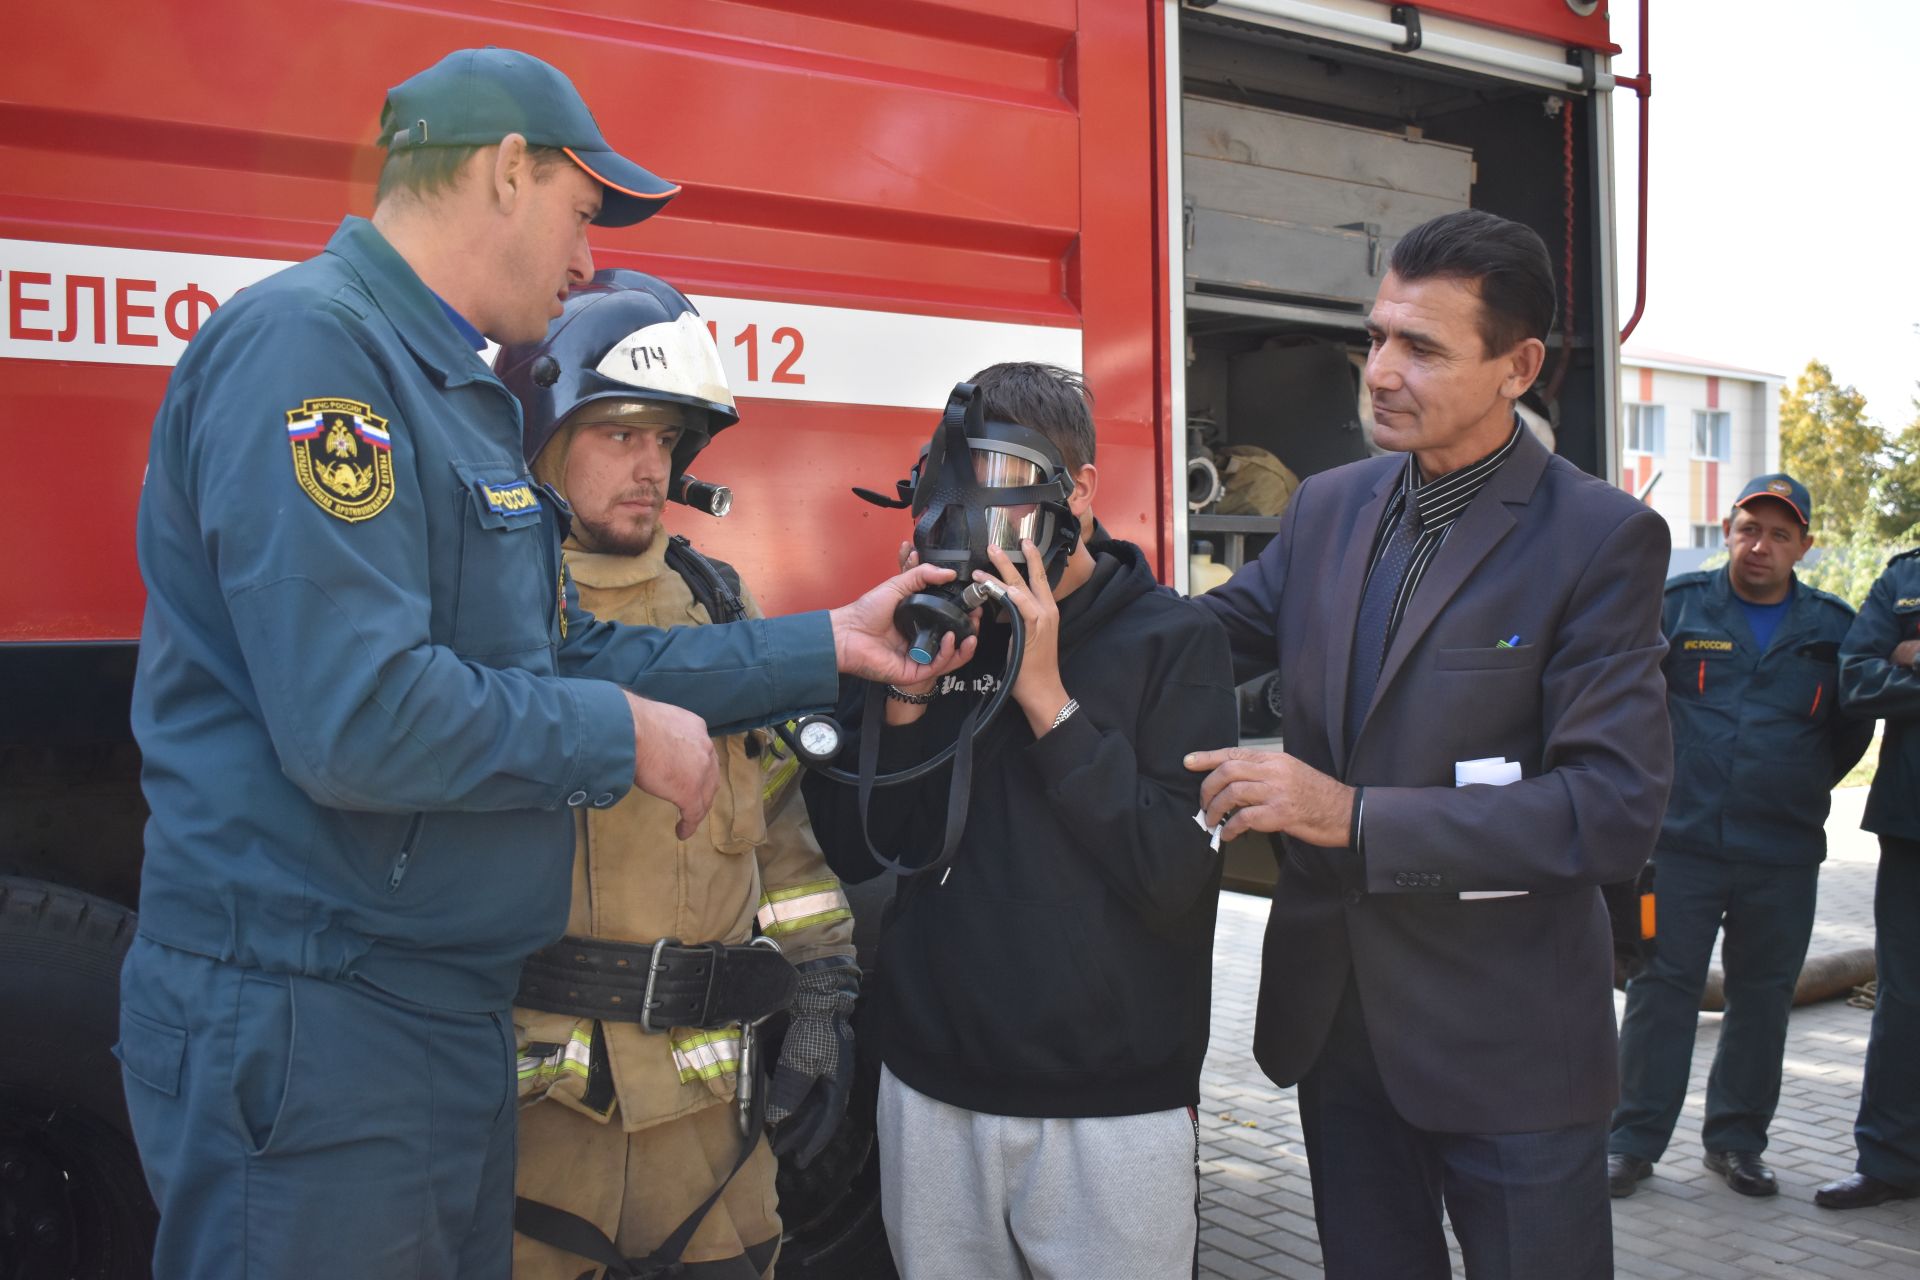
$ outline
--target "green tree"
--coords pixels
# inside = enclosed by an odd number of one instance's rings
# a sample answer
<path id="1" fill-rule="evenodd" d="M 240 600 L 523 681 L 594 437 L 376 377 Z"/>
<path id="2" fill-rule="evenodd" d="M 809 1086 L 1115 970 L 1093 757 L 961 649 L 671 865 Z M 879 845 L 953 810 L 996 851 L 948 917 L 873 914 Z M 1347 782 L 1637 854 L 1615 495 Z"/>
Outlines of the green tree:
<path id="1" fill-rule="evenodd" d="M 1903 542 L 1911 542 L 1910 531 L 1920 527 L 1920 396 L 1911 401 L 1916 414 L 1911 422 L 1887 444 L 1887 462 L 1878 479 L 1876 497 L 1878 531 L 1883 537 Z"/>
<path id="2" fill-rule="evenodd" d="M 1880 576 L 1888 559 L 1904 547 L 1880 537 L 1870 522 L 1844 539 L 1823 534 L 1817 535 L 1814 551 L 1798 566 L 1797 575 L 1802 583 L 1835 594 L 1856 608 L 1863 603 L 1874 581 Z"/>
<path id="3" fill-rule="evenodd" d="M 1836 385 L 1829 367 L 1815 358 L 1793 385 L 1781 391 L 1780 426 L 1782 467 L 1809 488 L 1815 506 L 1814 531 L 1824 543 L 1848 542 L 1857 530 L 1876 527 L 1875 484 L 1882 470 L 1880 456 L 1887 442 L 1879 427 L 1866 419 L 1866 398 L 1852 387 Z"/>

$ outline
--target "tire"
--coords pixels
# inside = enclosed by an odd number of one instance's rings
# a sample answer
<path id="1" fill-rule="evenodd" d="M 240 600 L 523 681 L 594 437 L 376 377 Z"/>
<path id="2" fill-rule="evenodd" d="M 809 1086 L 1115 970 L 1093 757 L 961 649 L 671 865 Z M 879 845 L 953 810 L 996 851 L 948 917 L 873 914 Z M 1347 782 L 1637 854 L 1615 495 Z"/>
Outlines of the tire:
<path id="1" fill-rule="evenodd" d="M 110 1050 L 118 1035 L 118 967 L 134 933 L 135 915 L 114 903 L 45 882 L 0 876 L 0 1078 L 0 1280 L 137 1280 L 148 1275 L 157 1216 L 144 1181 L 127 1118 L 119 1068 Z"/>
<path id="2" fill-rule="evenodd" d="M 848 1115 L 827 1145 L 805 1170 L 782 1161 L 777 1178 L 780 1211 L 785 1225 L 785 1236 L 776 1271 L 781 1280 L 897 1280 L 880 1209 L 879 1161 L 874 1126 L 879 1072 L 864 1070 L 864 1063 L 849 1100 Z"/>
<path id="3" fill-rule="evenodd" d="M 857 1068 L 845 1118 L 819 1154 L 804 1170 L 782 1160 L 775 1182 L 785 1235 L 775 1274 L 782 1280 L 898 1280 L 881 1213 L 876 1117 L 880 1064 L 866 1029 L 870 1007 L 863 994 L 852 1016 L 857 1048 Z M 768 1062 L 776 1060 L 780 1046 L 769 1036 Z M 871 983 L 874 972 L 869 966 L 864 982 Z M 880 898 L 869 918 L 878 918 Z M 863 948 L 863 958 L 870 962 L 871 952 Z"/>

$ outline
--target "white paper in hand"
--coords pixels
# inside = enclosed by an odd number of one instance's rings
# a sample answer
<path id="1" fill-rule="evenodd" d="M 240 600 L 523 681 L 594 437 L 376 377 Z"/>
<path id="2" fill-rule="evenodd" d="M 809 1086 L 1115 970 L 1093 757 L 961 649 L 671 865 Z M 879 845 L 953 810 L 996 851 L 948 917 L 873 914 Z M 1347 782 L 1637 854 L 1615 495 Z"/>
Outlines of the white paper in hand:
<path id="1" fill-rule="evenodd" d="M 1205 812 L 1204 809 L 1197 811 L 1194 817 L 1196 824 L 1211 836 L 1211 848 L 1215 851 L 1220 850 L 1220 830 L 1224 823 L 1218 824 L 1211 828 L 1207 827 L 1204 818 Z"/>

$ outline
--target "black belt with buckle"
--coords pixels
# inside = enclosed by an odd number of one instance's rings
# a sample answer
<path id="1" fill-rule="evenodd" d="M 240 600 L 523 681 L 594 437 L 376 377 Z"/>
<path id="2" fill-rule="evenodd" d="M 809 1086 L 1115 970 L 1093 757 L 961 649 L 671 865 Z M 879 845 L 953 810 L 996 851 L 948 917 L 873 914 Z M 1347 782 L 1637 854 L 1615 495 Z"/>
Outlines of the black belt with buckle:
<path id="1" fill-rule="evenodd" d="M 569 1016 L 638 1023 L 645 1031 L 661 1033 L 675 1027 L 706 1029 L 759 1021 L 789 1005 L 797 989 L 798 973 L 767 938 L 743 946 L 714 943 L 684 945 L 670 937 L 649 945 L 569 936 L 529 957 L 524 967 L 516 1005 Z"/>

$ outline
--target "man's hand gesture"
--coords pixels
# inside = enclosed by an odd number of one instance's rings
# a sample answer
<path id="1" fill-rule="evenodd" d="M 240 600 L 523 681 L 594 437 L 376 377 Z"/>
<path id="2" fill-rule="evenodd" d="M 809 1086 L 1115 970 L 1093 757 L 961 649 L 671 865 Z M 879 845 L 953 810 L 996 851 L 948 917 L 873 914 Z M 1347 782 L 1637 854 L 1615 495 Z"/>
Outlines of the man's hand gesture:
<path id="1" fill-rule="evenodd" d="M 1208 829 L 1225 822 L 1220 836 L 1228 841 L 1248 830 L 1284 833 L 1309 844 L 1333 849 L 1348 846 L 1353 818 L 1354 789 L 1283 752 L 1238 747 L 1191 753 L 1184 758 L 1188 770 L 1209 773 L 1202 783 L 1201 798 Z"/>
<path id="2" fill-rule="evenodd" d="M 989 547 L 988 554 L 1006 590 L 1007 607 L 1019 611 L 1025 634 L 1021 667 L 1012 692 L 1036 738 L 1044 736 L 1069 700 L 1059 670 L 1059 613 L 1042 557 L 1031 540 L 1021 540 L 1026 570 L 1024 577 L 1004 550 L 997 546 Z"/>
<path id="3" fill-rule="evenodd" d="M 675 831 L 680 840 L 688 840 L 709 811 L 718 787 L 719 762 L 706 724 L 698 715 L 678 707 L 645 699 L 626 691 L 635 731 L 635 787 L 675 805 L 681 814 Z"/>

